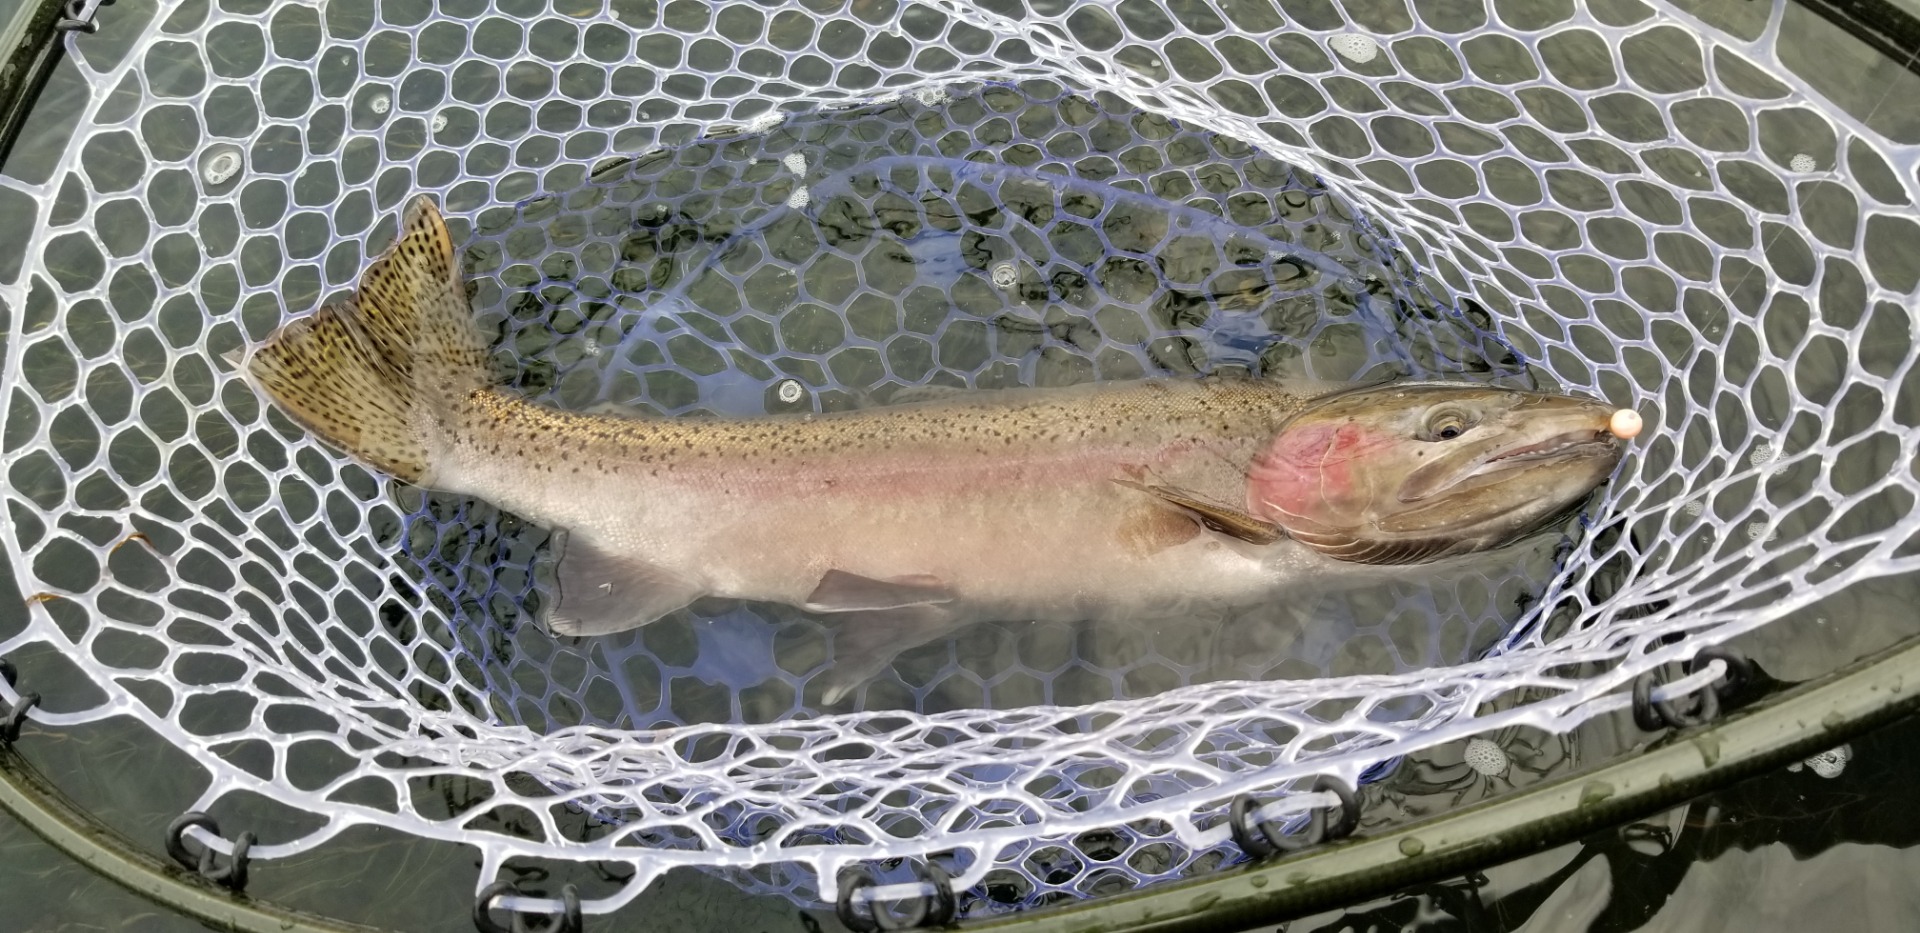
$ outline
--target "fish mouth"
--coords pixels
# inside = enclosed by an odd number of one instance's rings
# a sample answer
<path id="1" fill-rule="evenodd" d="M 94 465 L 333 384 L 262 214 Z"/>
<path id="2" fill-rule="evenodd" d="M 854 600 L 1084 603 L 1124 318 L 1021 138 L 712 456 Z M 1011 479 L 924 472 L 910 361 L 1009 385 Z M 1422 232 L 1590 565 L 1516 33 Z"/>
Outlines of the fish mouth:
<path id="1" fill-rule="evenodd" d="M 1578 461 L 1617 457 L 1620 450 L 1610 432 L 1589 423 L 1583 426 L 1551 434 L 1540 440 L 1513 446 L 1495 447 L 1490 443 L 1475 450 L 1464 450 L 1453 456 L 1434 461 L 1411 473 L 1397 497 L 1404 503 L 1422 502 L 1466 486 L 1480 487 L 1510 481 L 1510 477 L 1501 474 L 1545 467 L 1549 469 Z"/>
<path id="2" fill-rule="evenodd" d="M 1562 433 L 1538 442 L 1517 447 L 1489 457 L 1471 471 L 1470 475 L 1546 460 L 1569 459 L 1582 456 L 1611 454 L 1617 447 L 1611 433 L 1604 429 L 1582 429 Z"/>

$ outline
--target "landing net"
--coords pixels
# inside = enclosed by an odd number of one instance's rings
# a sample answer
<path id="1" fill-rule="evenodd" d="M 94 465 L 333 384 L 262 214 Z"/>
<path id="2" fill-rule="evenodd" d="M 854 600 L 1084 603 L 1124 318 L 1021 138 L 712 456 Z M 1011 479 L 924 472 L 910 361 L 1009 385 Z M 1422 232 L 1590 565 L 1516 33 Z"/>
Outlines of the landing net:
<path id="1" fill-rule="evenodd" d="M 833 897 L 842 866 L 938 853 L 972 913 L 1135 887 L 1230 858 L 1221 812 L 1235 794 L 1293 792 L 1323 773 L 1357 784 L 1403 755 L 1518 725 L 1560 733 L 1623 705 L 1632 679 L 1869 578 L 1915 569 L 1914 436 L 1915 148 L 1821 96 L 1777 41 L 1805 12 L 1788 5 L 1559 4 L 1080 3 L 618 4 L 336 2 L 119 5 L 71 49 L 86 91 L 64 144 L 9 166 L 0 201 L 25 249 L 0 258 L 0 300 L 12 314 L 3 381 L 6 554 L 23 592 L 41 595 L 25 630 L 0 633 L 0 655 L 54 657 L 88 687 L 33 713 L 48 726 L 133 715 L 212 775 L 199 809 L 255 794 L 313 818 L 254 847 L 253 858 L 286 858 L 368 823 L 478 848 L 485 884 L 511 860 L 626 864 L 634 878 L 589 906 L 613 910 L 673 866 L 720 867 L 801 898 Z M 449 214 L 502 379 L 553 404 L 692 417 L 881 404 L 934 387 L 983 388 L 1224 372 L 1334 379 L 1435 376 L 1587 393 L 1642 412 L 1649 425 L 1620 474 L 1580 521 L 1448 586 L 1387 589 L 1334 605 L 1262 607 L 1174 632 L 987 625 L 910 652 L 847 707 L 820 708 L 832 627 L 779 606 L 703 604 L 633 634 L 555 640 L 531 620 L 545 599 L 546 533 L 483 503 L 405 489 L 349 463 L 261 405 L 223 356 L 345 291 L 423 191 Z"/>

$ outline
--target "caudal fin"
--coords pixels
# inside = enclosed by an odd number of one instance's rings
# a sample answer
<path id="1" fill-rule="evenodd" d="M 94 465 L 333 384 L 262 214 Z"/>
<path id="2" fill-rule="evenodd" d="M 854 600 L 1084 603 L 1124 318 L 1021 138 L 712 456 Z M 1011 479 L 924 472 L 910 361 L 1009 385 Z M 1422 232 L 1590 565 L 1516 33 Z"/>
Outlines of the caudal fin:
<path id="1" fill-rule="evenodd" d="M 431 481 L 436 453 L 441 450 L 454 416 L 469 396 L 487 383 L 484 352 L 473 325 L 451 238 L 435 205 L 423 195 L 409 205 L 397 240 L 363 272 L 355 297 L 284 325 L 242 361 L 242 371 L 291 418 L 361 461 L 409 482 Z"/>

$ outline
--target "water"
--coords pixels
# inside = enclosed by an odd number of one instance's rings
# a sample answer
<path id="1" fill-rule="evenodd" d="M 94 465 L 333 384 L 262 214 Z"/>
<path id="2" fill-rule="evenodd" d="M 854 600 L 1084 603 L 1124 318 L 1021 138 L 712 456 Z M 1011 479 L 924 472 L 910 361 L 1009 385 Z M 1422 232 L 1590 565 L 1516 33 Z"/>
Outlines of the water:
<path id="1" fill-rule="evenodd" d="M 749 153 L 714 142 L 705 163 L 746 154 L 760 172 L 792 175 L 755 216 L 700 202 L 701 172 L 640 162 L 611 168 L 648 188 L 635 204 L 672 204 L 642 240 L 616 243 L 629 278 L 602 270 L 591 238 L 529 244 L 515 235 L 550 228 L 550 216 L 499 209 L 473 231 L 481 271 L 543 301 L 516 308 L 510 288 L 481 296 L 501 335 L 502 367 L 518 386 L 568 404 L 636 405 L 667 413 L 737 412 L 799 404 L 826 409 L 883 400 L 900 385 L 1070 381 L 1226 365 L 1351 376 L 1400 359 L 1391 327 L 1424 315 L 1368 315 L 1369 289 L 1320 289 L 1315 263 L 1285 270 L 1277 257 L 1249 265 L 1264 288 L 1304 281 L 1307 301 L 1267 314 L 1222 315 L 1243 328 L 1200 327 L 1244 293 L 1204 275 L 1127 300 L 1121 278 L 1073 284 L 1046 273 L 1050 255 L 1080 248 L 1075 236 L 1024 242 L 1009 230 L 938 229 L 919 194 L 971 182 L 995 205 L 1155 220 L 1132 197 L 1186 198 L 1143 163 L 1138 192 L 1090 179 L 1037 179 L 1008 169 L 990 177 L 944 151 L 884 164 L 803 136 L 788 149 Z M 1289 925 L 1288 929 L 1769 929 L 1769 910 L 1812 924 L 1842 917 L 1870 929 L 1906 929 L 1920 913 L 1906 898 L 1914 804 L 1904 792 L 1910 723 L 1857 743 L 1849 769 L 1834 780 L 1784 771 L 1667 815 L 1668 844 L 1631 827 L 1487 871 L 1485 884 L 1454 886 Z M 737 609 L 663 626 L 607 652 L 561 659 L 523 629 L 509 651 L 468 633 L 502 634 L 460 603 L 498 594 L 484 540 L 441 532 L 497 517 L 404 495 L 381 534 L 412 546 L 449 612 L 479 624 L 406 635 L 403 645 L 484 658 L 466 693 L 416 683 L 415 702 L 467 702 L 541 729 L 583 722 L 771 721 L 805 710 L 803 673 L 768 667 L 775 620 Z M 1066 632 L 984 632 L 925 651 L 867 703 L 928 711 L 1144 693 L 1218 676 L 1312 676 L 1414 669 L 1476 655 L 1490 636 L 1478 628 L 1446 635 L 1437 613 L 1416 613 L 1408 624 L 1246 645 L 1143 645 L 1138 638 L 1081 646 Z M 315 855 L 262 866 L 254 893 L 410 930 L 462 929 L 475 871 L 468 853 L 369 828 L 354 831 Z M 96 815 L 146 843 L 203 789 L 201 771 L 124 721 L 44 733 L 31 729 L 25 747 Z M 28 928 L 197 929 L 157 914 L 6 826 L 0 831 L 0 902 Z M 1749 645 L 1774 671 L 1807 677 L 1912 628 L 1913 588 L 1897 583 L 1838 625 L 1812 610 L 1758 632 Z M 620 916 L 685 918 L 684 929 L 806 929 L 793 905 L 697 873 L 676 873 Z M 903 217 L 897 236 L 920 279 L 864 295 L 827 256 L 864 272 L 889 266 L 870 235 L 827 242 L 802 263 L 777 255 L 780 217 L 825 217 L 837 201 L 848 231 Z M 1392 259 L 1364 247 L 1366 230 L 1302 178 L 1258 185 L 1299 195 L 1267 203 L 1275 223 L 1291 208 L 1298 222 L 1271 240 L 1329 255 L 1391 271 Z M 739 307 L 804 289 L 825 297 L 783 308 L 798 324 L 759 336 L 723 309 L 728 290 Z M 965 297 L 973 290 L 996 310 L 962 326 L 914 317 L 915 293 Z M 1162 245 L 1169 258 L 1200 260 L 1223 235 L 1218 221 L 1162 210 L 1165 227 L 1190 222 L 1195 237 Z M 1414 360 L 1510 374 L 1494 347 L 1439 338 L 1426 344 L 1456 350 Z M 615 670 L 652 689 L 640 704 L 596 704 L 586 672 Z M 1047 672 L 1066 660 L 1092 660 L 1055 695 L 1022 678 L 983 683 L 1012 663 Z M 1444 789 L 1422 804 L 1488 792 L 1498 783 L 1447 762 Z M 1555 761 L 1598 760 L 1619 750 L 1621 739 L 1598 734 Z M 1191 319 L 1162 297 L 1201 284 L 1208 315 Z M 168 342 L 200 340 L 199 322 L 164 316 Z M 1901 134 L 1903 110 L 1868 103 L 1869 122 Z M 1218 212 L 1247 229 L 1229 193 L 1244 177 L 1222 189 Z M 174 373 L 188 393 L 206 390 L 205 373 Z M 734 341 L 765 351 L 746 361 L 725 352 Z M 1835 68 L 1821 78 L 1843 85 L 1865 72 Z M 70 108 L 74 89 L 56 84 L 49 100 Z M 914 117 L 938 104 L 910 100 L 899 112 Z M 990 97 L 975 124 L 987 129 L 998 106 Z M 634 326 L 642 320 L 676 323 L 651 335 Z M 819 645 L 785 644 L 787 657 L 805 657 Z M 720 644 L 758 648 L 753 664 Z M 367 113 L 384 116 L 392 102 L 368 99 Z M 1139 355 L 1104 352 L 1126 343 L 1146 347 Z M 1883 94 L 1885 90 L 1840 87 L 1841 96 Z M 873 299 L 906 307 L 876 314 Z"/>
<path id="2" fill-rule="evenodd" d="M 543 402 L 682 417 L 858 407 L 926 388 L 972 389 L 1227 372 L 1333 381 L 1450 375 L 1531 387 L 1537 382 L 1478 307 L 1435 294 L 1392 240 L 1307 175 L 1243 144 L 1051 81 L 940 88 L 849 112 L 828 112 L 611 162 L 520 204 L 466 203 L 456 187 L 448 208 L 480 210 L 455 228 L 501 380 Z M 196 508 L 165 489 L 143 509 L 215 516 L 187 538 L 222 542 L 236 526 L 225 514 L 277 504 L 258 547 L 183 546 L 178 527 L 138 526 L 159 551 L 181 556 L 163 569 L 139 545 L 114 552 L 114 581 L 157 591 L 171 573 L 210 592 L 232 592 L 235 575 L 260 589 L 235 599 L 237 616 L 310 666 L 328 642 L 371 683 L 400 682 L 408 702 L 547 731 L 584 724 L 634 729 L 702 722 L 771 723 L 814 715 L 831 630 L 782 608 L 708 603 L 631 634 L 578 641 L 553 638 L 524 620 L 539 604 L 543 533 L 480 502 L 344 478 L 306 454 L 297 473 L 266 480 L 252 442 L 222 476 L 223 502 Z M 1549 573 L 1556 531 L 1440 587 L 1398 584 L 1315 607 L 1279 603 L 1193 624 L 1134 631 L 1059 625 L 984 625 L 912 652 L 858 698 L 862 707 L 922 711 L 1100 702 L 1209 681 L 1401 673 L 1463 662 L 1486 652 Z M 151 438 L 191 445 L 166 463 L 174 482 L 201 497 L 214 472 L 241 444 L 226 417 L 249 420 L 258 400 L 219 379 L 196 354 L 166 372 L 165 388 L 107 455 L 118 476 L 151 476 L 162 459 Z M 353 762 L 336 754 L 263 763 L 264 745 L 240 737 L 251 702 L 236 691 L 192 698 L 179 718 L 192 730 L 236 733 L 219 753 L 310 787 L 338 779 Z M 238 338 L 232 320 L 211 324 L 176 296 L 153 322 L 165 344 L 217 350 Z M 438 819 L 479 807 L 485 785 L 431 776 L 417 785 Z M 212 308 L 277 259 L 248 250 L 198 283 Z M 84 353 L 120 345 L 120 325 L 93 305 L 61 322 Z M 333 541 L 283 566 L 289 530 L 317 513 L 349 539 L 345 555 Z M 329 245 L 327 228 L 288 224 L 280 245 L 288 255 L 361 257 L 359 243 Z M 30 647 L 13 658 L 34 682 L 77 680 L 56 651 Z M 262 824 L 250 805 L 247 822 L 271 840 L 311 830 L 313 820 L 281 807 Z M 15 482 L 48 490 L 67 482 L 54 458 L 37 457 L 12 471 Z M 191 281 L 197 256 L 156 250 L 153 270 L 166 281 Z M 206 787 L 191 763 L 180 762 L 174 798 L 158 812 L 188 807 Z M 334 230 L 378 226 L 365 200 L 348 200 L 333 211 Z M 155 607 L 140 599 L 102 603 L 113 622 L 141 626 Z M 255 340 L 279 321 L 273 307 L 249 300 L 239 322 Z M 476 826 L 525 838 L 529 826 L 501 808 Z M 370 606 L 343 590 L 342 577 L 392 587 Z M 36 291 L 23 314 L 36 326 L 57 304 Z M 566 832 L 593 837 L 606 823 L 569 817 Z M 124 348 L 137 378 L 153 377 L 134 342 Z M 330 844 L 326 870 L 367 840 Z M 207 185 L 227 185 L 226 169 L 203 159 Z M 1418 716 L 1420 709 L 1381 704 L 1375 718 Z M 384 842 L 380 861 L 425 846 Z M 47 709 L 69 709 L 89 701 L 49 695 Z M 1017 903 L 1045 898 L 995 881 Z M 322 299 L 294 289 L 288 307 Z M 417 623 L 403 601 L 432 607 Z"/>
<path id="3" fill-rule="evenodd" d="M 1389 898 L 1288 923 L 1218 933 L 1312 933 L 1361 930 L 1496 933 L 1627 933 L 1631 931 L 1757 931 L 1819 929 L 1837 923 L 1868 933 L 1911 929 L 1920 907 L 1911 879 L 1920 868 L 1920 788 L 1910 778 L 1920 767 L 1920 720 L 1910 719 L 1851 742 L 1852 759 L 1838 777 L 1824 779 L 1809 769 L 1775 771 L 1652 817 L 1446 883 L 1413 888 Z M 261 896 L 293 896 L 337 915 L 382 918 L 393 928 L 424 933 L 464 933 L 473 868 L 468 860 L 397 856 L 405 841 L 374 836 L 351 843 L 367 857 L 356 868 L 314 872 L 299 861 L 261 866 L 256 884 Z M 10 931 L 37 933 L 60 931 L 200 931 L 200 924 L 169 915 L 70 860 L 9 819 L 0 818 L 0 879 Z M 588 930 L 655 929 L 662 920 L 687 933 L 802 933 L 838 927 L 827 914 L 812 912 L 813 927 L 785 899 L 747 896 L 725 882 L 695 873 L 678 873 L 613 920 L 589 920 Z M 146 798 L 138 788 L 153 769 L 125 738 L 104 730 L 77 741 L 90 764 L 86 784 Z M 161 827 L 136 815 L 154 802 L 141 798 L 131 810 L 98 804 L 95 813 L 152 841 Z M 37 741 L 75 742 L 42 734 Z"/>
<path id="4" fill-rule="evenodd" d="M 1418 282 L 1395 245 L 1309 177 L 1243 144 L 1048 81 L 928 92 L 872 108 L 797 117 L 770 133 L 727 136 L 598 166 L 591 176 L 518 205 L 491 205 L 458 226 L 479 319 L 503 381 L 535 398 L 576 409 L 608 408 L 682 417 L 882 404 L 906 389 L 1044 385 L 1226 371 L 1327 381 L 1448 375 L 1526 386 L 1534 381 L 1477 308 L 1451 305 Z M 379 557 L 344 574 L 373 573 L 437 610 L 419 624 L 389 599 L 373 617 L 353 600 L 285 621 L 306 653 L 336 611 L 419 707 L 453 706 L 544 731 L 586 723 L 629 729 L 698 722 L 775 722 L 815 713 L 828 629 L 777 607 L 704 605 L 629 635 L 569 642 L 522 621 L 542 596 L 526 568 L 540 559 L 543 533 L 484 504 L 390 485 L 339 496 L 325 468 L 269 483 L 227 475 L 227 492 L 248 512 L 271 494 L 295 517 L 323 513 L 336 529 L 370 528 Z M 1193 625 L 1130 632 L 1061 625 L 980 627 L 913 652 L 859 700 L 865 707 L 940 710 L 1097 702 L 1212 680 L 1393 673 L 1458 663 L 1485 652 L 1547 573 L 1556 535 L 1547 535 L 1446 587 L 1394 586 L 1341 601 L 1315 616 L 1283 603 Z M 48 770 L 109 777 L 102 760 L 173 761 L 165 781 L 140 782 L 154 810 L 122 811 L 109 781 L 88 807 L 150 838 L 152 813 L 188 808 L 206 787 L 198 768 L 173 751 L 91 750 L 74 740 Z M 356 858 L 390 864 L 410 852 L 438 868 L 412 866 L 406 915 L 472 887 L 443 850 L 373 829 L 337 839 L 309 870 L 334 874 Z M 190 439 L 224 458 L 238 443 L 223 421 L 193 414 L 219 394 L 214 376 L 195 358 L 169 373 L 175 404 L 142 406 L 141 426 L 164 440 Z M 223 592 L 235 571 L 218 549 L 191 548 L 172 568 L 184 579 Z M 228 693 L 188 709 L 193 730 L 240 730 L 249 703 Z M 174 347 L 233 339 L 192 313 L 161 313 L 156 329 Z M 422 778 L 423 794 L 448 816 L 477 806 L 479 794 L 462 779 Z M 107 315 L 71 314 L 63 324 L 81 347 L 114 346 L 118 327 Z M 341 586 L 336 567 L 294 561 L 293 601 Z M 31 681 L 75 680 L 56 652 L 28 648 L 14 658 Z M 166 585 L 139 545 L 115 553 L 114 580 Z M 149 476 L 160 457 L 142 437 L 108 455 L 115 472 Z M 263 824 L 250 807 L 248 822 L 270 840 L 310 829 L 312 820 L 280 809 Z M 289 761 L 288 778 L 311 787 L 339 776 L 333 761 Z M 259 553 L 239 557 L 240 578 L 273 581 L 286 571 Z M 292 225 L 283 244 L 289 255 L 334 252 Z M 156 272 L 168 280 L 191 278 L 187 256 L 156 253 Z M 105 614 L 134 625 L 150 606 L 116 602 Z M 520 836 L 527 825 L 495 812 L 481 827 Z M 49 458 L 12 474 L 63 483 Z M 343 204 L 335 222 L 372 226 L 362 204 Z M 137 732 L 107 727 L 96 741 L 138 743 Z M 1073 157 L 1073 172 L 1041 171 L 1039 161 Z M 174 528 L 143 531 L 171 552 Z M 578 819 L 569 831 L 593 836 L 603 824 Z M 25 309 L 33 321 L 51 309 L 44 295 Z M 421 677 L 407 679 L 402 651 L 419 660 Z M 225 395 L 223 406 L 257 405 L 242 392 Z M 243 323 L 261 332 L 275 320 L 250 314 Z M 229 280 L 203 282 L 216 304 Z M 243 617 L 274 611 L 243 599 Z M 85 701 L 50 695 L 48 709 Z"/>

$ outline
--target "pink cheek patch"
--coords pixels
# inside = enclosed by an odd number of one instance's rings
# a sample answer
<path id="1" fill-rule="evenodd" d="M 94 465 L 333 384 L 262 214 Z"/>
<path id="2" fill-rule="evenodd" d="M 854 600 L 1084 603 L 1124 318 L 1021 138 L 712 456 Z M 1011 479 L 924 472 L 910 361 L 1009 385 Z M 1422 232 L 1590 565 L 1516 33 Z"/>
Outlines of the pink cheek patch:
<path id="1" fill-rule="evenodd" d="M 1248 513 L 1284 526 L 1296 518 L 1328 522 L 1351 510 L 1358 461 L 1394 442 L 1395 437 L 1352 422 L 1333 424 L 1308 424 L 1284 431 L 1254 461 L 1248 473 Z"/>

